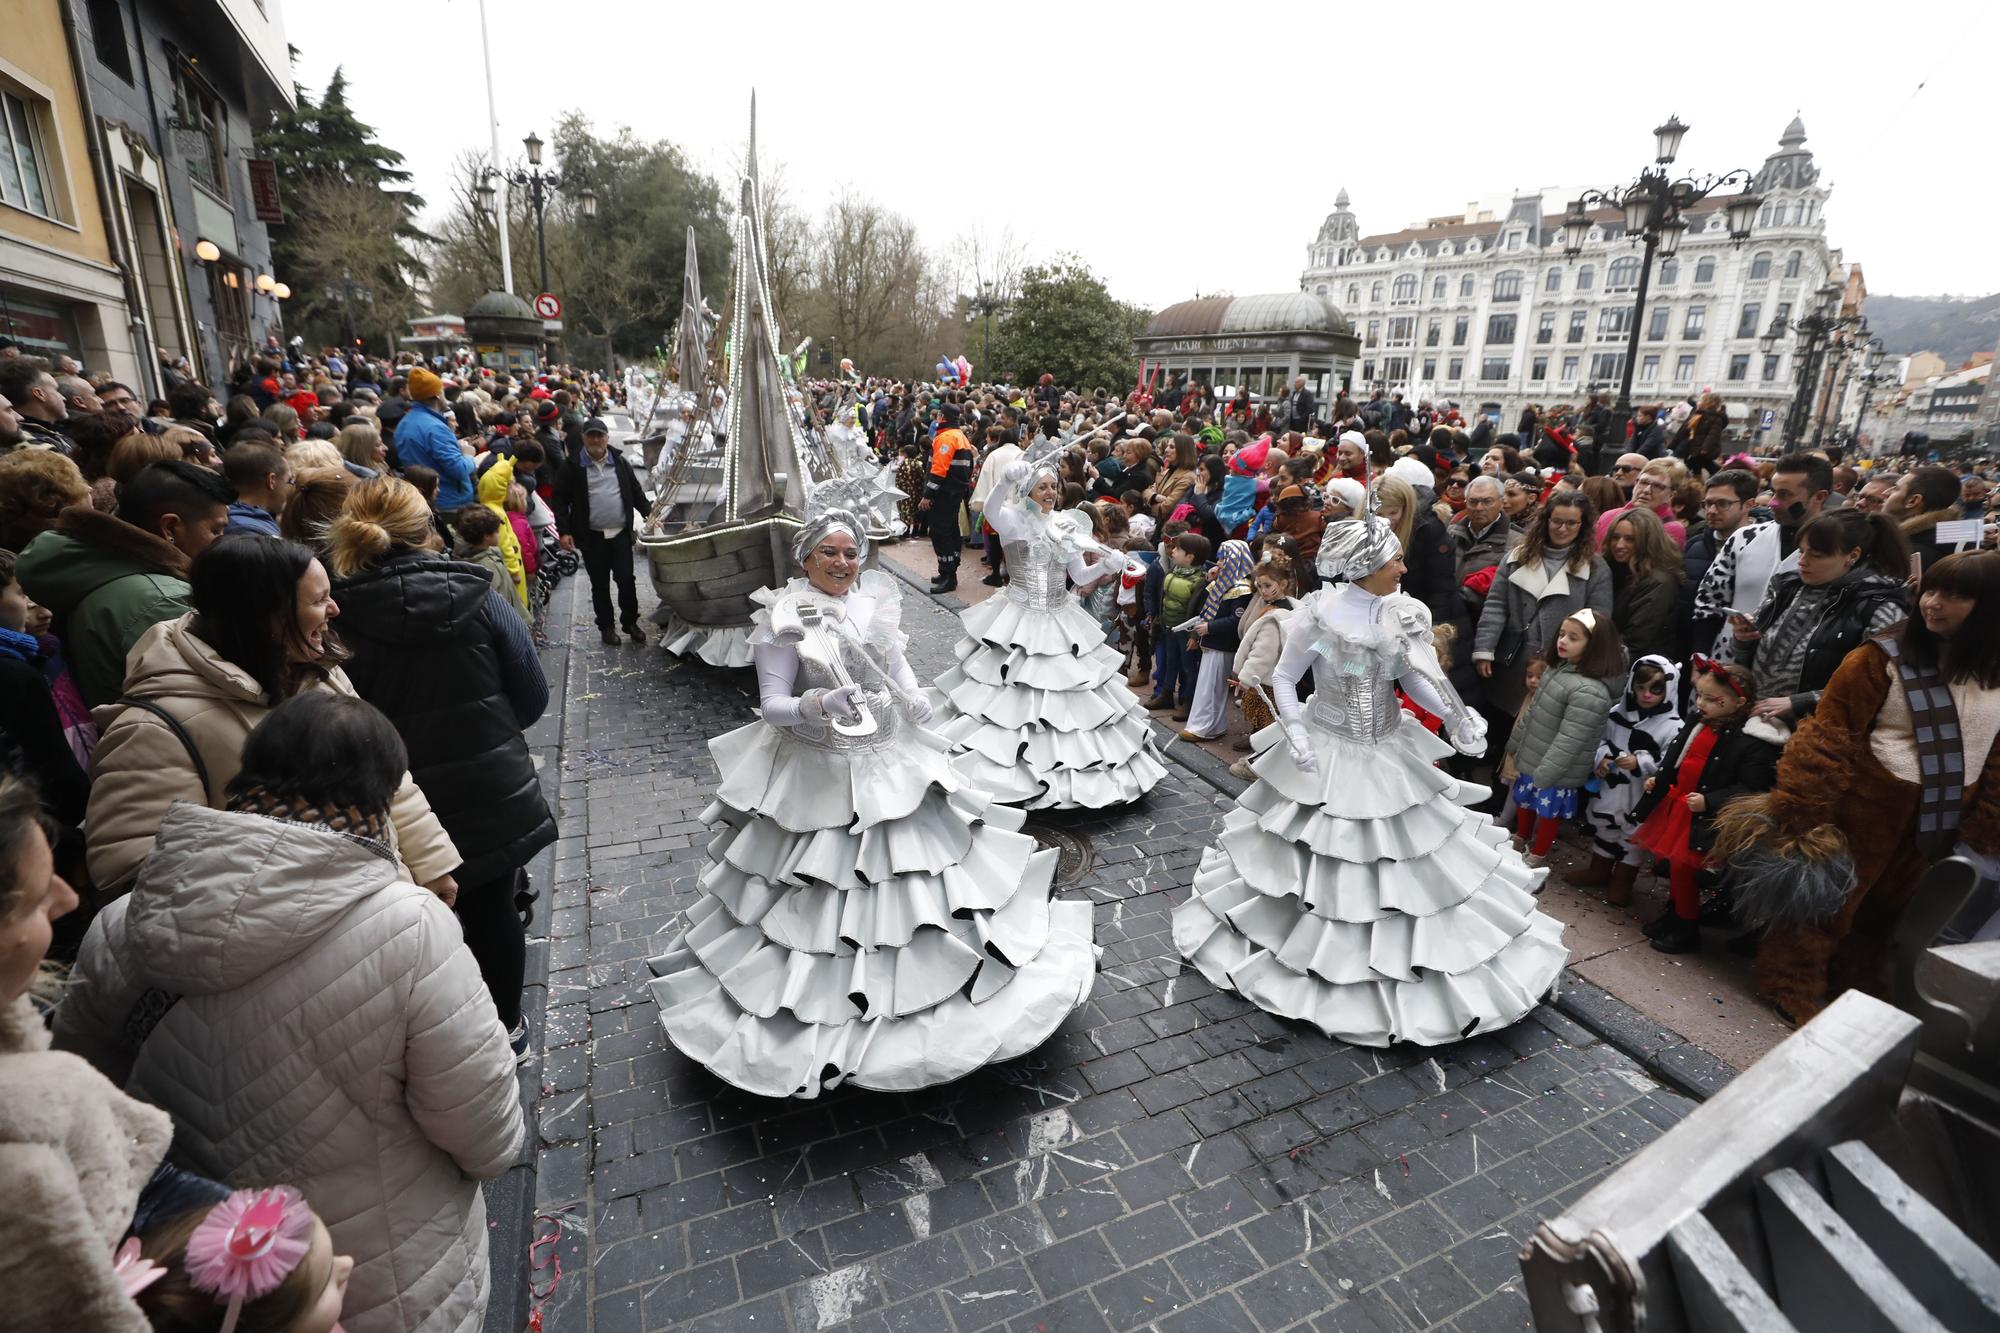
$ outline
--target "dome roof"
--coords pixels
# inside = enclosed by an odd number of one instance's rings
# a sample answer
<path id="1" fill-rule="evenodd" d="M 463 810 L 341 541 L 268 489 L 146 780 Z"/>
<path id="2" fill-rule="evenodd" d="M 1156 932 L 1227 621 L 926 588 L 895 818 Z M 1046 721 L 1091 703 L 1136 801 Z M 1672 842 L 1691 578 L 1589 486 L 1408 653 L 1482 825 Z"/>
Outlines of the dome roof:
<path id="1" fill-rule="evenodd" d="M 528 303 L 520 297 L 502 290 L 493 290 L 478 298 L 464 313 L 467 319 L 518 319 L 539 321 L 539 317 Z"/>
<path id="2" fill-rule="evenodd" d="M 1146 337 L 1313 332 L 1351 335 L 1353 329 L 1341 312 L 1321 297 L 1301 291 L 1232 298 L 1204 298 L 1173 304 L 1156 314 L 1146 329 Z"/>

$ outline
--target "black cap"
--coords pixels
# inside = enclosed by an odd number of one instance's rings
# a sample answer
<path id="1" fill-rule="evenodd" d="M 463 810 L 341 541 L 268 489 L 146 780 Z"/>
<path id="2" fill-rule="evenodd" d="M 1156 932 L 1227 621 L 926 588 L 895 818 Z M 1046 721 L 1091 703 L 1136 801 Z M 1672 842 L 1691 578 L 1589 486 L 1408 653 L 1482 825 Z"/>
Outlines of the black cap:
<path id="1" fill-rule="evenodd" d="M 946 402 L 941 409 L 941 419 L 947 423 L 955 425 L 961 420 L 961 410 L 957 404 Z"/>
<path id="2" fill-rule="evenodd" d="M 605 421 L 600 418 L 593 417 L 586 422 L 582 430 L 585 435 L 594 434 L 609 434 L 609 429 Z"/>

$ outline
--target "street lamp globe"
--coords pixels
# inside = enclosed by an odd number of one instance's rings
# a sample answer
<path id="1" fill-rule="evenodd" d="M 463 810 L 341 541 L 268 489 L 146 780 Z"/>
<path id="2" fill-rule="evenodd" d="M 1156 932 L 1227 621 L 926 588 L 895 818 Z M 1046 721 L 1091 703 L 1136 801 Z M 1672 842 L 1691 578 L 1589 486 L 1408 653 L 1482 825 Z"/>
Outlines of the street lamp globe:
<path id="1" fill-rule="evenodd" d="M 194 250 L 197 259 L 205 263 L 212 263 L 219 259 L 221 253 L 219 247 L 212 241 L 204 238 L 197 241 Z"/>
<path id="2" fill-rule="evenodd" d="M 1671 257 L 1675 255 L 1688 228 L 1688 224 L 1678 217 L 1662 226 L 1659 231 L 1658 250 L 1663 257 Z"/>
<path id="3" fill-rule="evenodd" d="M 1762 202 L 1762 198 L 1746 186 L 1743 192 L 1728 199 L 1725 205 L 1727 225 L 1732 239 L 1740 243 L 1749 238 Z"/>
<path id="4" fill-rule="evenodd" d="M 255 280 L 257 290 L 268 293 L 274 288 L 275 281 L 270 274 L 258 274 Z"/>
<path id="5" fill-rule="evenodd" d="M 1670 115 L 1667 121 L 1655 129 L 1656 143 L 1656 162 L 1663 166 L 1671 164 L 1676 158 L 1683 138 L 1689 127 L 1679 121 L 1677 115 Z"/>
<path id="6" fill-rule="evenodd" d="M 592 219 L 597 216 L 599 202 L 597 194 L 591 189 L 585 188 L 579 192 L 578 199 L 583 216 L 587 219 Z"/>
<path id="7" fill-rule="evenodd" d="M 271 296 L 280 301 L 291 299 L 292 291 L 288 284 L 281 282 L 276 282 L 271 291 Z"/>
<path id="8" fill-rule="evenodd" d="M 531 166 L 539 166 L 542 159 L 543 142 L 535 132 L 531 131 L 523 140 L 523 145 L 527 153 L 528 161 Z"/>
<path id="9" fill-rule="evenodd" d="M 1563 242 L 1566 255 L 1572 259 L 1581 253 L 1588 236 L 1591 224 L 1582 200 L 1578 199 L 1572 202 L 1563 224 Z"/>
<path id="10" fill-rule="evenodd" d="M 1762 350 L 1768 354 L 1774 351 L 1786 330 L 1785 320 L 1781 317 L 1774 317 L 1770 325 L 1765 332 L 1759 339 Z"/>
<path id="11" fill-rule="evenodd" d="M 495 212 L 496 204 L 496 191 L 490 174 L 482 178 L 475 192 L 479 209 L 484 213 L 491 214 Z"/>
<path id="12" fill-rule="evenodd" d="M 1635 189 L 1626 195 L 1623 206 L 1625 234 L 1629 236 L 1637 236 L 1643 233 L 1654 216 L 1653 199 L 1650 193 L 1643 189 Z"/>

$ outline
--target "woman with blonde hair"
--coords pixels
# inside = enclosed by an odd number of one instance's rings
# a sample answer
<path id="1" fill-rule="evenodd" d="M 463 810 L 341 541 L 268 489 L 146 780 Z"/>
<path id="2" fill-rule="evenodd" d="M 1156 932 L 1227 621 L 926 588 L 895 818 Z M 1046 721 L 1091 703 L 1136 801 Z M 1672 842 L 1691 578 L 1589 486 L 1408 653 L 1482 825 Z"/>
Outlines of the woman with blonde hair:
<path id="1" fill-rule="evenodd" d="M 1625 513 L 1640 509 L 1650 510 L 1662 523 L 1676 550 L 1685 548 L 1686 526 L 1673 515 L 1673 500 L 1678 489 L 1689 480 L 1689 469 L 1678 459 L 1662 457 L 1646 462 L 1634 484 L 1630 503 L 1600 513 L 1594 533 L 1601 548 L 1607 540 L 1612 524 Z"/>
<path id="2" fill-rule="evenodd" d="M 1421 505 L 1415 489 L 1405 478 L 1384 472 L 1374 482 L 1378 515 L 1391 529 L 1399 541 L 1406 569 L 1401 581 L 1402 591 L 1422 602 L 1432 614 L 1434 624 L 1450 624 L 1458 609 L 1455 550 L 1445 528 L 1430 507 Z"/>
<path id="3" fill-rule="evenodd" d="M 343 456 L 331 441 L 315 440 L 296 440 L 284 446 L 285 459 L 295 474 L 311 469 L 343 467 Z"/>
<path id="4" fill-rule="evenodd" d="M 281 536 L 308 545 L 323 557 L 328 553 L 328 531 L 357 480 L 344 469 L 339 467 L 308 468 L 294 474 L 293 491 L 280 517 L 279 528 Z"/>
<path id="5" fill-rule="evenodd" d="M 388 448 L 378 428 L 371 420 L 352 418 L 336 435 L 333 444 L 342 457 L 344 467 L 359 480 L 371 479 L 387 471 Z"/>
<path id="6" fill-rule="evenodd" d="M 260 415 L 275 430 L 282 445 L 289 445 L 300 440 L 303 434 L 298 412 L 287 403 L 275 402 L 266 407 Z"/>
<path id="7" fill-rule="evenodd" d="M 429 505 L 418 489 L 397 478 L 380 477 L 353 485 L 328 532 L 329 558 L 340 603 L 343 640 L 351 656 L 345 668 L 358 693 L 387 714 L 408 747 L 410 771 L 465 859 L 455 911 L 517 1052 L 525 1048 L 521 996 L 525 967 L 525 925 L 515 903 L 526 890 L 525 866 L 558 835 L 521 731 L 541 717 L 549 692 L 527 626 L 481 570 L 441 555 Z"/>

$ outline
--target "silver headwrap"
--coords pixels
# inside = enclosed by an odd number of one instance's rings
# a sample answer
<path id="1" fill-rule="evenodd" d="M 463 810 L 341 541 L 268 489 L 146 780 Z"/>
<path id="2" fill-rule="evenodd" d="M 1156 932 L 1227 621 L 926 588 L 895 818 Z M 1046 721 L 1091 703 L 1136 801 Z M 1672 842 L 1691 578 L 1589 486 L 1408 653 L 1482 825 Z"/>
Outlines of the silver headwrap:
<path id="1" fill-rule="evenodd" d="M 1038 433 L 1022 449 L 1021 455 L 1008 466 L 1001 479 L 1003 484 L 1010 488 L 1011 497 L 1017 504 L 1030 505 L 1029 494 L 1044 475 L 1061 481 L 1061 459 L 1072 438 L 1051 438 Z"/>
<path id="2" fill-rule="evenodd" d="M 807 555 L 833 530 L 845 531 L 856 540 L 860 559 L 866 561 L 870 548 L 864 516 L 873 498 L 871 483 L 860 476 L 836 476 L 808 487 L 806 510 L 802 524 L 793 544 L 793 555 L 802 568 Z"/>
<path id="3" fill-rule="evenodd" d="M 1333 523 L 1325 529 L 1316 561 L 1316 569 L 1323 578 L 1341 577 L 1354 582 L 1373 574 L 1401 555 L 1402 548 L 1393 528 L 1377 516 L 1378 500 L 1368 474 L 1366 444 L 1363 440 L 1364 475 L 1361 480 L 1366 496 L 1366 511 L 1352 519 Z"/>

